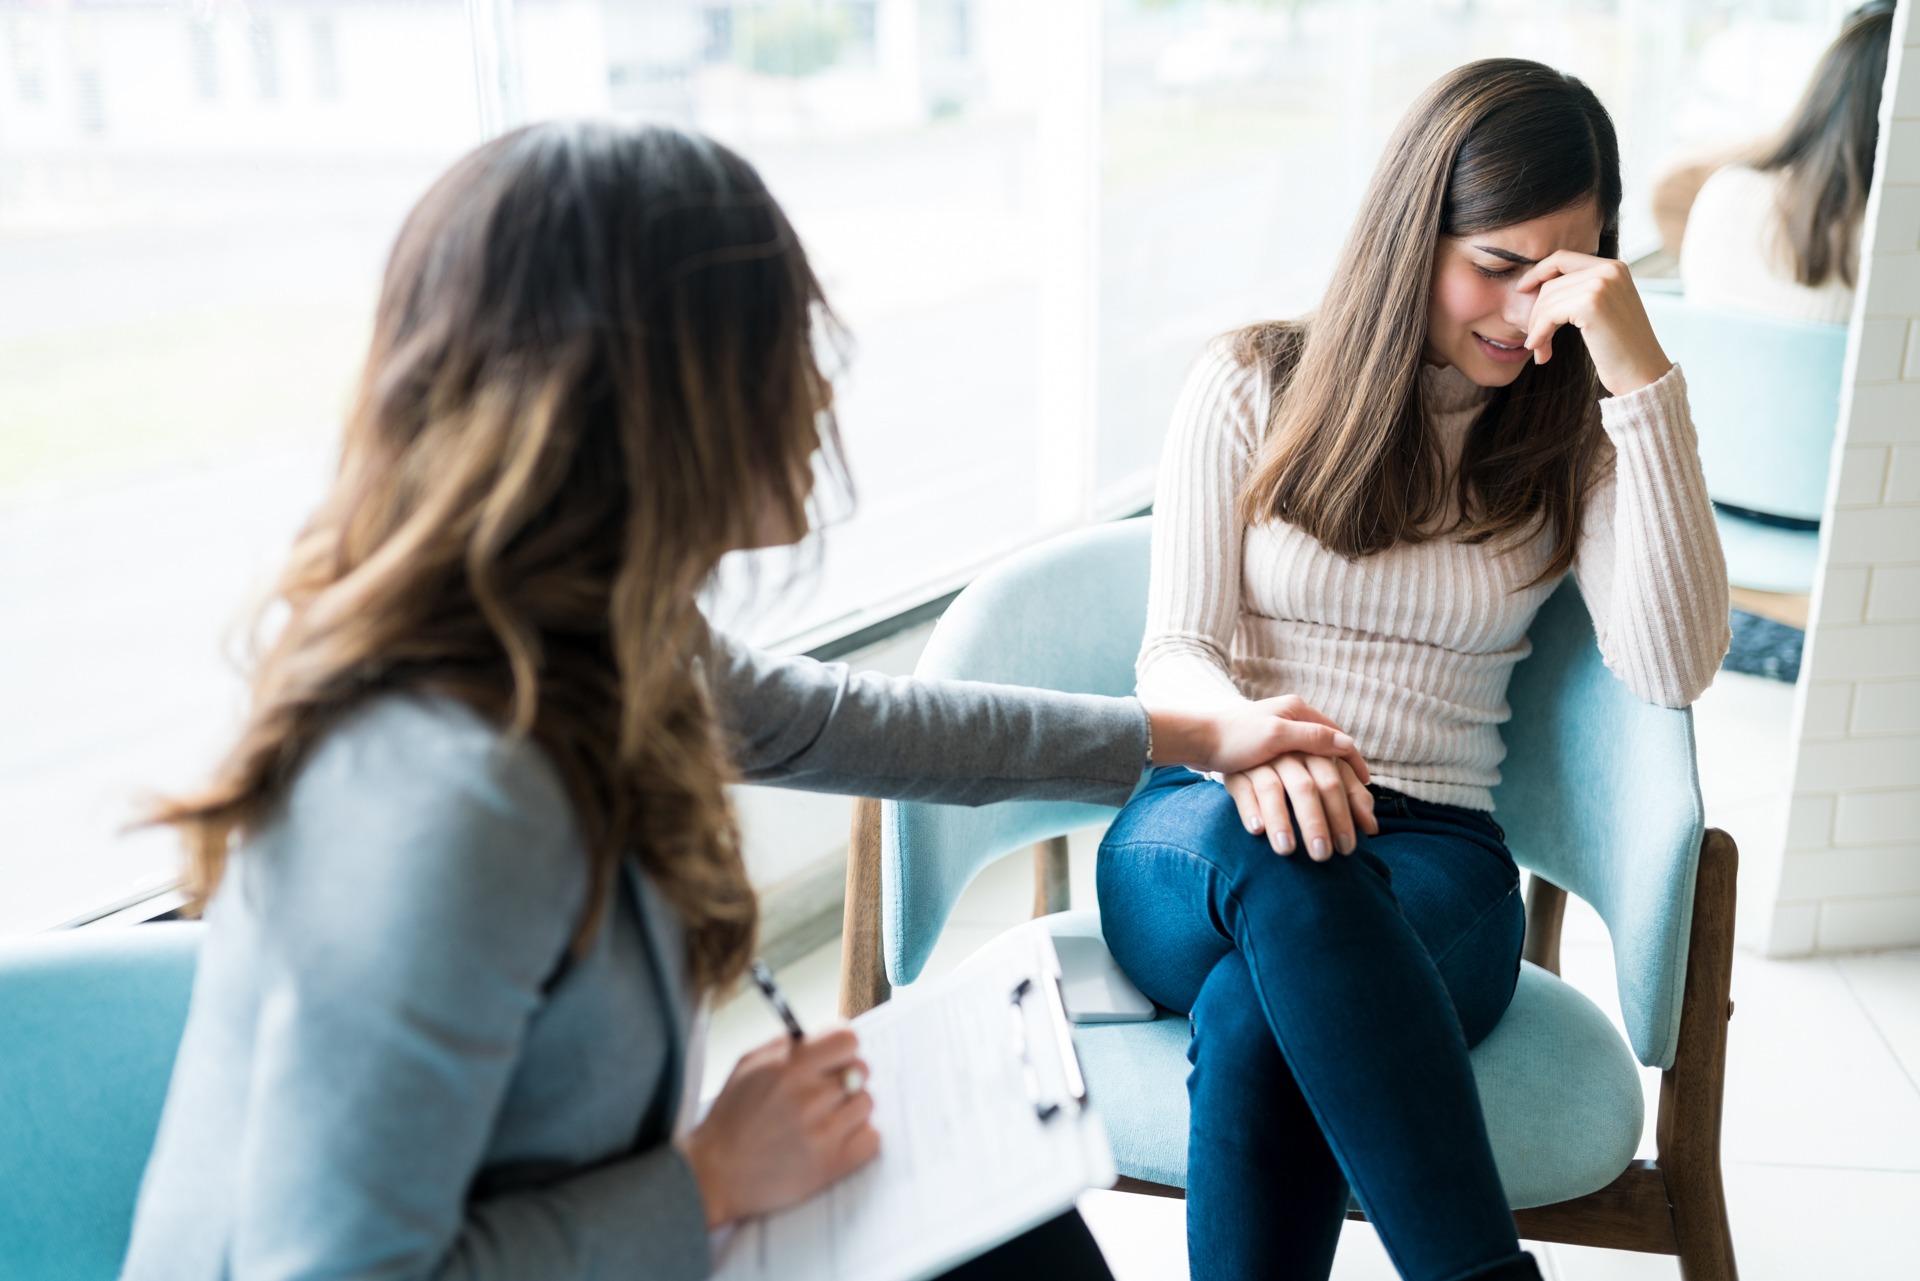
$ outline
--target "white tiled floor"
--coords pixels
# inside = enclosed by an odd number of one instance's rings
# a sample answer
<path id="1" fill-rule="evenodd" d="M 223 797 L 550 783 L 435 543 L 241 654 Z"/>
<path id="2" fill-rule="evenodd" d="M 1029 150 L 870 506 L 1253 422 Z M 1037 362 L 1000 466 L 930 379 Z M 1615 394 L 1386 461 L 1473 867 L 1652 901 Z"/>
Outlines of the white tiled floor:
<path id="1" fill-rule="evenodd" d="M 1740 1271 L 1747 1281 L 1842 1281 L 1920 1276 L 1920 951 L 1777 962 L 1756 954 L 1752 915 L 1744 915 L 1733 980 L 1736 1014 L 1730 1025 L 1722 1158 Z M 1779 797 L 1785 790 L 1792 689 L 1776 683 L 1724 674 L 1696 710 L 1708 821 L 1731 832 L 1742 846 L 1741 893 L 1746 904 L 1770 899 Z M 1183 1203 L 1094 1191 L 1080 1203 L 1119 1281 L 1183 1281 L 1186 1275 Z M 936 976 L 1028 912 L 1032 893 L 1028 859 L 1017 855 L 989 869 L 968 889 L 927 969 Z M 1674 1281 L 1680 1273 L 1672 1259 L 1553 1245 L 1534 1247 L 1551 1281 Z M 1617 1019 L 1611 948 L 1599 919 L 1576 902 L 1569 913 L 1563 946 L 1564 975 Z M 707 1090 L 716 1089 L 737 1053 L 779 1030 L 756 997 L 728 1003 L 715 1016 L 707 1069 Z M 782 975 L 802 1019 L 824 1024 L 835 1016 L 839 958 L 837 941 L 790 966 Z M 1396 1275 L 1376 1236 L 1365 1224 L 1349 1224 L 1333 1272 L 1338 1281 L 1383 1281 Z M 1092 903 L 1092 833 L 1074 839 L 1074 902 Z M 1647 1070 L 1648 1126 L 1642 1153 L 1651 1156 L 1659 1074 Z"/>

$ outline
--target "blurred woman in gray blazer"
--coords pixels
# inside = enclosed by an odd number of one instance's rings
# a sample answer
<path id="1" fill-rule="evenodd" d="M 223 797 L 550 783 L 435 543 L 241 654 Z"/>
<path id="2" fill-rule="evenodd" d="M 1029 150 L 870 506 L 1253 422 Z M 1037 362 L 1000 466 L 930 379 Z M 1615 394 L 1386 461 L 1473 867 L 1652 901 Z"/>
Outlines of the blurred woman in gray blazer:
<path id="1" fill-rule="evenodd" d="M 698 1125 L 685 1068 L 693 1009 L 738 978 L 754 947 L 757 911 L 724 787 L 732 781 L 976 804 L 1017 796 L 1125 802 L 1147 761 L 1237 771 L 1291 750 L 1345 756 L 1364 773 L 1350 738 L 1268 703 L 1225 718 L 1143 709 L 1136 701 L 851 674 L 845 667 L 761 655 L 707 629 L 695 599 L 724 553 L 804 537 L 816 456 L 840 472 L 829 385 L 814 356 L 834 324 L 792 229 L 754 171 L 726 148 L 670 129 L 542 125 L 494 140 L 457 163 L 412 211 L 393 251 L 334 486 L 297 541 L 277 590 L 285 619 L 259 667 L 246 726 L 207 788 L 159 811 L 185 838 L 190 882 L 211 927 L 125 1267 L 128 1278 L 674 1278 L 706 1275 L 709 1229 L 802 1200 L 876 1154 L 869 1095 L 846 1085 L 859 1048 L 845 1028 L 748 1054 Z"/>

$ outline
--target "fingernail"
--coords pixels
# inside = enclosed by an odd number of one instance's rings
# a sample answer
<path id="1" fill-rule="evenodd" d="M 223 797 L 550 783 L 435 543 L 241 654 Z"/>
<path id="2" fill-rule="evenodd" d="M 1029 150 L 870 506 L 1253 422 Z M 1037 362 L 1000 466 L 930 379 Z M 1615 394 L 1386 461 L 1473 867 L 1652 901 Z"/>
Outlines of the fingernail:
<path id="1" fill-rule="evenodd" d="M 1348 734 L 1341 732 L 1337 732 L 1334 736 L 1334 744 L 1337 750 L 1344 751 L 1353 749 L 1354 741 Z"/>
<path id="2" fill-rule="evenodd" d="M 1353 837 L 1343 837 L 1339 843 L 1339 851 L 1343 854 L 1351 854 L 1356 847 L 1358 841 Z"/>
<path id="3" fill-rule="evenodd" d="M 1250 820 L 1243 819 L 1243 823 L 1246 829 L 1249 834 L 1258 834 L 1260 828 L 1258 823 Z"/>
<path id="4" fill-rule="evenodd" d="M 1312 842 L 1312 856 L 1317 861 L 1323 861 L 1328 858 L 1331 852 L 1328 842 L 1323 838 L 1315 838 Z"/>
<path id="5" fill-rule="evenodd" d="M 1269 841 L 1276 853 L 1284 855 L 1291 853 L 1292 847 L 1291 839 L 1287 837 L 1276 835 Z"/>

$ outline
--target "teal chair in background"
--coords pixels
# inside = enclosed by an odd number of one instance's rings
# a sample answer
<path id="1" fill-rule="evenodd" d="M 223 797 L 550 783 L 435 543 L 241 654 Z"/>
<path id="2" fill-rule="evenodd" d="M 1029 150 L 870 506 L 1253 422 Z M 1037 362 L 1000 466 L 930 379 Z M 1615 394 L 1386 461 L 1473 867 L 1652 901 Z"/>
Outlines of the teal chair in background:
<path id="1" fill-rule="evenodd" d="M 195 923 L 58 931 L 0 941 L 0 1275 L 11 1281 L 108 1281 L 117 1276 L 127 1246 L 139 1183 L 151 1148 L 185 1020 L 203 927 Z"/>
<path id="2" fill-rule="evenodd" d="M 1703 827 L 1690 714 L 1638 701 L 1603 665 L 1583 603 L 1570 580 L 1548 601 L 1530 633 L 1534 649 L 1512 677 L 1507 761 L 1496 801 L 1517 860 L 1531 872 L 1525 965 L 1509 1013 L 1472 1055 L 1496 1156 L 1524 1238 L 1678 1255 L 1685 1277 L 1730 1281 L 1736 1271 L 1720 1179 L 1719 1138 L 1737 853 L 1730 837 Z M 1013 557 L 976 580 L 953 603 L 930 638 L 917 673 L 1113 695 L 1131 694 L 1144 617 L 1151 523 L 1141 518 L 1069 534 Z M 851 1018 L 918 977 L 962 890 L 990 861 L 1042 841 L 1057 854 L 1036 859 L 1036 916 L 1066 904 L 1057 837 L 1113 816 L 1104 806 L 1016 801 L 974 809 L 919 803 L 861 801 L 856 809 L 848 872 L 841 1010 Z M 1079 1025 L 1074 1032 L 1091 1094 L 1109 1131 L 1124 1190 L 1182 1197 L 1187 1163 L 1187 1018 L 1164 1012 L 1151 1022 Z M 1628 1041 L 1587 998 L 1557 977 L 1560 922 L 1568 890 L 1590 903 L 1609 927 Z M 1663 1070 L 1657 1160 L 1635 1160 L 1645 1111 L 1636 1062 Z M 1058 936 L 1099 934 L 1095 911 L 1048 912 L 1039 926 Z"/>
<path id="3" fill-rule="evenodd" d="M 1709 492 L 1718 507 L 1718 525 L 1732 584 L 1760 591 L 1806 593 L 1811 591 L 1838 417 L 1848 326 L 1801 322 L 1695 305 L 1671 288 L 1679 282 L 1640 281 L 1642 297 L 1664 350 L 1685 372 Z"/>

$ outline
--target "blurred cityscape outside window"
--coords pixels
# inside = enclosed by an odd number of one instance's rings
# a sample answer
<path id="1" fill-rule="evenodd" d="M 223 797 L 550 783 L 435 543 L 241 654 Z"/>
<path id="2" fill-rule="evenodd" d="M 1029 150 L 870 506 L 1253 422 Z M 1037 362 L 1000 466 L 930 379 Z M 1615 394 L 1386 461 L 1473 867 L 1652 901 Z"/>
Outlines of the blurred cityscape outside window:
<path id="1" fill-rule="evenodd" d="M 276 101 L 279 96 L 279 75 L 272 17 L 263 15 L 253 17 L 249 32 L 255 81 L 259 98 L 264 102 Z"/>
<path id="2" fill-rule="evenodd" d="M 208 22 L 189 19 L 187 35 L 191 45 L 192 71 L 194 82 L 200 98 L 209 103 L 219 98 L 219 76 L 218 57 L 215 47 L 213 26 Z"/>
<path id="3" fill-rule="evenodd" d="M 387 249 L 406 210 L 442 168 L 493 130 L 524 120 L 583 115 L 666 121 L 709 133 L 751 158 L 791 215 L 855 344 L 838 397 L 859 502 L 835 513 L 789 589 L 758 594 L 726 619 L 764 643 L 800 649 L 947 590 L 989 559 L 1062 527 L 1138 509 L 1147 501 L 1163 428 L 1186 365 L 1207 338 L 1243 321 L 1309 310 L 1388 129 L 1419 89 L 1453 64 L 1494 53 L 1534 57 L 1582 75 L 1616 113 L 1627 162 L 1627 250 L 1652 244 L 1645 194 L 1665 157 L 1759 134 L 1781 119 L 1846 6 L 1824 0 L 432 0 L 0 0 L 0 653 L 0 932 L 59 926 L 149 894 L 172 879 L 174 847 L 162 833 L 121 831 L 143 792 L 191 785 L 223 746 L 241 706 L 242 629 L 295 529 L 324 486 Z"/>
<path id="4" fill-rule="evenodd" d="M 313 84 L 316 100 L 323 102 L 339 101 L 340 93 L 338 58 L 332 17 L 327 14 L 311 15 L 309 29 L 309 43 L 311 50 Z"/>
<path id="5" fill-rule="evenodd" d="M 39 103 L 45 98 L 41 25 L 35 14 L 13 14 L 8 17 L 6 29 L 14 87 L 18 102 L 23 105 Z"/>

